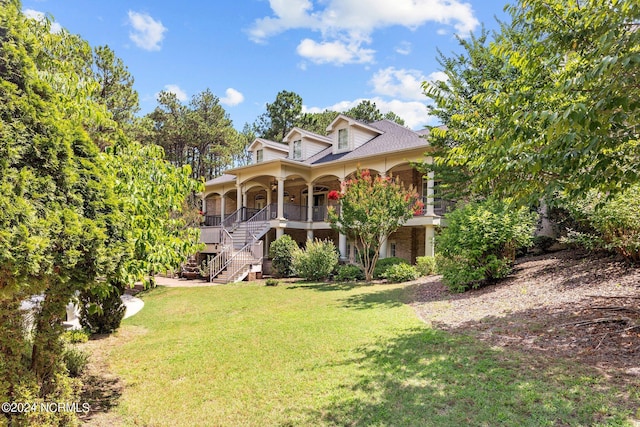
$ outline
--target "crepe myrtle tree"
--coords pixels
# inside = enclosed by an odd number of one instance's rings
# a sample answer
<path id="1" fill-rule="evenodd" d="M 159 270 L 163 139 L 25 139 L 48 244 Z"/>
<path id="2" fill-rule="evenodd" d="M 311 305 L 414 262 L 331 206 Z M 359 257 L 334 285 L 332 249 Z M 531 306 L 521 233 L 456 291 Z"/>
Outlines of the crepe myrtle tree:
<path id="1" fill-rule="evenodd" d="M 413 186 L 405 187 L 398 178 L 377 176 L 373 177 L 368 169 L 358 169 L 353 178 L 344 182 L 341 187 L 341 192 L 333 191 L 328 194 L 329 200 L 340 201 L 340 209 L 339 213 L 333 206 L 329 208 L 329 220 L 333 229 L 353 239 L 361 251 L 361 259 L 366 281 L 372 281 L 373 271 L 379 256 L 380 247 L 387 236 L 395 231 L 416 213 L 423 210 L 424 206 Z"/>

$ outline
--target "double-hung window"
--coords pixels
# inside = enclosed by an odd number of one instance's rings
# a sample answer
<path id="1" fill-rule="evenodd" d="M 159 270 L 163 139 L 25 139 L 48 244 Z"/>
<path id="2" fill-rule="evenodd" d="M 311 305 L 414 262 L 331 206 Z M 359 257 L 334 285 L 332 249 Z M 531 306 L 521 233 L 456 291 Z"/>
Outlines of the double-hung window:
<path id="1" fill-rule="evenodd" d="M 347 149 L 349 145 L 348 140 L 348 129 L 344 128 L 346 129 L 339 129 L 338 132 L 338 150 L 342 150 Z"/>
<path id="2" fill-rule="evenodd" d="M 256 163 L 260 163 L 263 162 L 264 155 L 263 150 L 264 149 L 260 149 L 256 151 Z"/>
<path id="3" fill-rule="evenodd" d="M 302 141 L 300 140 L 295 140 L 293 143 L 293 159 L 298 160 L 302 159 Z"/>

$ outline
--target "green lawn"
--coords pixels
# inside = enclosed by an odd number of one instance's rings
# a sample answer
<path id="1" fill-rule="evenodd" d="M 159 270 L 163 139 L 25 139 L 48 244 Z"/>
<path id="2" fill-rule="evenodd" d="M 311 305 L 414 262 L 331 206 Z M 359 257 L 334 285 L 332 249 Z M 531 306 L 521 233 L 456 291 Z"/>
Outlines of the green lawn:
<path id="1" fill-rule="evenodd" d="M 402 302 L 410 291 L 402 285 L 359 286 L 327 284 L 291 284 L 274 287 L 246 283 L 205 288 L 158 288 L 144 295 L 145 308 L 125 322 L 108 354 L 112 369 L 127 385 L 116 410 L 127 425 L 180 426 L 256 425 L 460 426 L 627 425 L 627 414 L 615 407 L 622 397 L 593 373 L 580 372 L 577 367 L 550 361 L 548 365 L 529 364 L 526 356 L 495 349 L 473 340 L 431 329 L 417 319 L 412 309 Z"/>

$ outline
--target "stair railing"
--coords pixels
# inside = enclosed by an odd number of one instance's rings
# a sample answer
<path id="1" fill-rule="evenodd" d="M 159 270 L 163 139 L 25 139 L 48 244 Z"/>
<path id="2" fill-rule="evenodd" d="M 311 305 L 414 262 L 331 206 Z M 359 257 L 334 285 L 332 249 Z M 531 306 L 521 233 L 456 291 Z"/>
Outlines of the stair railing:
<path id="1" fill-rule="evenodd" d="M 235 252 L 232 257 L 228 261 L 228 278 L 232 279 L 244 268 L 249 264 L 260 263 L 262 262 L 262 241 L 255 240 L 245 245 L 242 249 Z"/>
<path id="2" fill-rule="evenodd" d="M 225 228 L 221 228 L 221 241 L 222 249 L 214 258 L 209 261 L 209 281 L 210 281 L 226 268 L 229 263 L 233 250 L 233 239 L 229 232 Z"/>

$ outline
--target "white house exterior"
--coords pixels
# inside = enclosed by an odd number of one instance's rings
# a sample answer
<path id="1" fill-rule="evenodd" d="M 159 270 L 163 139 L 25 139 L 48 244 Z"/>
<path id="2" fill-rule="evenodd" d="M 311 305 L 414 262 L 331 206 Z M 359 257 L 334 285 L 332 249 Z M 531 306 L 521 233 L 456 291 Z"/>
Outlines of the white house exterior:
<path id="1" fill-rule="evenodd" d="M 307 239 L 317 238 L 334 240 L 339 250 L 341 259 L 345 261 L 353 258 L 354 252 L 352 243 L 332 229 L 327 221 L 328 193 L 332 190 L 340 190 L 341 183 L 350 178 L 358 168 L 370 170 L 372 174 L 398 177 L 406 185 L 413 185 L 425 202 L 425 210 L 414 216 L 397 231 L 389 236 L 381 249 L 381 258 L 395 255 L 414 263 L 417 256 L 434 256 L 433 242 L 435 227 L 439 225 L 444 206 L 434 196 L 434 182 L 432 178 L 427 179 L 411 165 L 414 161 L 430 161 L 428 143 L 424 137 L 428 131 L 415 132 L 388 120 L 369 123 L 363 123 L 340 114 L 327 128 L 328 136 L 319 135 L 299 128 L 292 129 L 281 143 L 258 138 L 250 146 L 253 164 L 228 170 L 224 175 L 206 182 L 203 197 L 205 220 L 201 235 L 206 247 L 202 254 L 211 260 L 216 258 L 218 272 L 212 271 L 212 280 L 221 275 L 219 281 L 238 280 L 238 276 L 245 276 L 244 271 L 260 271 L 263 257 L 268 253 L 269 243 L 287 233 L 302 246 Z M 225 273 L 224 265 L 234 263 L 242 274 Z M 244 251 L 244 261 L 236 261 L 240 251 Z M 248 265 L 239 267 L 244 262 Z"/>

